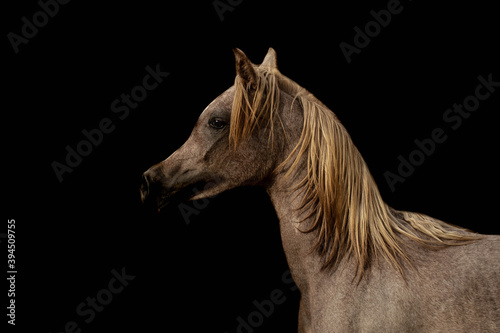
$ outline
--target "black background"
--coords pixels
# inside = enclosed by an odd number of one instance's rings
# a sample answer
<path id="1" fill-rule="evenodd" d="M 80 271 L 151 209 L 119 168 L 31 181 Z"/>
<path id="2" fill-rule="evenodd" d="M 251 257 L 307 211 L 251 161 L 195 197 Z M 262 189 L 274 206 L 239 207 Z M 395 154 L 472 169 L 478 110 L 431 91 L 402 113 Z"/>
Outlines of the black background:
<path id="1" fill-rule="evenodd" d="M 7 219 L 16 219 L 17 311 L 17 330 L 35 329 L 39 332 L 62 332 L 67 322 L 75 321 L 83 332 L 126 331 L 237 332 L 237 316 L 246 318 L 257 309 L 251 302 L 268 300 L 272 290 L 280 289 L 286 299 L 254 332 L 295 332 L 299 295 L 281 277 L 287 269 L 275 213 L 263 189 L 239 188 L 211 199 L 208 206 L 186 220 L 176 205 L 153 217 L 142 211 L 138 189 L 141 174 L 152 165 L 167 157 L 186 140 L 200 112 L 218 95 L 232 85 L 234 75 L 233 47 L 241 48 L 253 62 L 260 63 L 270 46 L 276 49 L 280 71 L 315 94 L 338 115 L 367 162 L 385 200 L 394 208 L 422 212 L 482 233 L 496 232 L 498 137 L 499 90 L 494 93 L 455 131 L 442 120 L 443 112 L 474 92 L 480 75 L 500 82 L 499 21 L 491 2 L 461 2 L 401 1 L 402 13 L 393 16 L 391 22 L 348 64 L 339 47 L 340 42 L 353 43 L 355 25 L 362 28 L 373 19 L 369 12 L 387 8 L 388 1 L 319 3 L 309 2 L 270 2 L 245 0 L 219 17 L 212 2 L 106 2 L 72 1 L 59 7 L 59 12 L 15 54 L 7 36 L 10 31 L 20 35 L 23 15 L 30 19 L 41 7 L 33 0 L 4 5 L 4 60 L 5 74 L 3 109 L 5 218 L 1 232 L 6 233 Z M 397 172 L 398 155 L 408 156 L 416 147 L 413 140 L 429 138 L 433 128 L 442 127 L 449 138 L 392 193 L 384 178 L 384 171 Z M 81 131 L 96 128 L 102 118 L 110 118 L 116 127 L 60 184 L 51 166 L 52 161 L 64 162 L 66 145 L 73 147 L 84 138 Z M 111 102 L 141 83 L 147 66 L 156 67 L 171 74 L 123 121 L 110 111 Z M 123 269 L 135 278 L 88 324 L 74 311 L 78 305 L 108 286 L 113 270 Z M 3 241 L 1 261 L 6 262 L 7 253 Z M 6 290 L 0 292 L 6 307 Z"/>

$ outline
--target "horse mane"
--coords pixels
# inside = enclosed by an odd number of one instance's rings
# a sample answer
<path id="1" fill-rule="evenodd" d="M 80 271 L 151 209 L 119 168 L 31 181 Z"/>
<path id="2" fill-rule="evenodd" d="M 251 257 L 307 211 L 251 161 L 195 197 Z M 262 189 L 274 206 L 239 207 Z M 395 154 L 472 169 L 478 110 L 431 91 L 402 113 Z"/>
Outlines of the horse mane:
<path id="1" fill-rule="evenodd" d="M 306 219 L 313 217 L 312 225 L 301 232 L 315 232 L 317 236 L 314 249 L 323 259 L 323 268 L 337 268 L 345 257 L 354 257 L 356 265 L 356 276 L 362 278 L 373 259 L 382 256 L 390 263 L 393 268 L 404 276 L 404 262 L 411 264 L 411 260 L 402 248 L 403 238 L 406 237 L 424 246 L 437 247 L 466 244 L 482 237 L 466 230 L 419 213 L 395 211 L 384 202 L 366 163 L 352 141 L 350 136 L 335 114 L 308 91 L 280 73 L 271 61 L 266 61 L 260 66 L 252 64 L 256 74 L 256 82 L 251 86 L 237 74 L 235 81 L 235 96 L 233 102 L 229 136 L 230 144 L 235 147 L 243 140 L 262 128 L 269 128 L 269 141 L 273 142 L 274 125 L 279 123 L 280 90 L 294 97 L 293 103 L 298 102 L 303 110 L 303 129 L 299 140 L 289 156 L 278 166 L 276 171 L 288 167 L 285 176 L 289 176 L 299 167 L 307 166 L 307 175 L 294 186 L 305 193 L 300 209 L 306 213 Z"/>

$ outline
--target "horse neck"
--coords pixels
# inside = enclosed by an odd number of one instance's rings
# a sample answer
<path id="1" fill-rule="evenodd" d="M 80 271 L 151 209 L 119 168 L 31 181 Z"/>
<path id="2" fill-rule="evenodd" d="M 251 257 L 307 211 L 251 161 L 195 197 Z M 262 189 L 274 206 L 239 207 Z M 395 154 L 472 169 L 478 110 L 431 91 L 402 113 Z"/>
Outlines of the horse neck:
<path id="1" fill-rule="evenodd" d="M 300 170 L 295 174 L 288 177 L 278 177 L 267 190 L 277 214 L 279 220 L 282 243 L 290 270 L 295 282 L 301 291 L 304 292 L 310 287 L 314 279 L 321 275 L 321 262 L 319 256 L 312 250 L 316 240 L 315 232 L 306 233 L 301 231 L 307 230 L 312 222 L 312 218 L 307 218 L 299 209 L 304 195 L 301 190 L 293 190 L 293 184 L 304 177 L 304 169 L 298 168 Z"/>

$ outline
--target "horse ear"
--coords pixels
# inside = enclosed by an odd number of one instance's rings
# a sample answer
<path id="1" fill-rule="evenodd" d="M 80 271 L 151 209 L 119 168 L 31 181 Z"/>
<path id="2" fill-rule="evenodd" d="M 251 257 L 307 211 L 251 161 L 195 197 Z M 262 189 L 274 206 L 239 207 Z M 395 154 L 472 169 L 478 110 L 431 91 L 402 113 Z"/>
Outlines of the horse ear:
<path id="1" fill-rule="evenodd" d="M 277 56 L 276 52 L 273 48 L 269 48 L 268 52 L 265 57 L 263 61 L 259 67 L 263 67 L 263 68 L 267 67 L 269 69 L 277 69 Z"/>
<path id="2" fill-rule="evenodd" d="M 248 83 L 255 87 L 256 83 L 256 74 L 253 65 L 244 52 L 237 48 L 233 49 L 235 57 L 236 65 L 236 74 L 242 78 L 245 83 Z"/>

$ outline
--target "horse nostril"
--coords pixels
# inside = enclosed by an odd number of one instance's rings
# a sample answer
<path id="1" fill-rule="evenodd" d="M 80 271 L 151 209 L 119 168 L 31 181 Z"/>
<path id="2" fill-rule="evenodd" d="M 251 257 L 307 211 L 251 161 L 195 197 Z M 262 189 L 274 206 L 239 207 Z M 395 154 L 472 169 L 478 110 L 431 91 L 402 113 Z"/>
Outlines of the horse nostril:
<path id="1" fill-rule="evenodd" d="M 142 182 L 140 187 L 141 199 L 142 203 L 144 203 L 147 198 L 149 194 L 149 181 L 148 177 L 145 172 L 142 177 Z"/>

